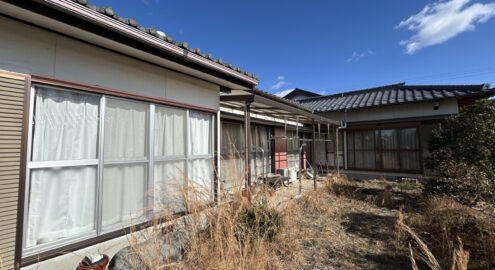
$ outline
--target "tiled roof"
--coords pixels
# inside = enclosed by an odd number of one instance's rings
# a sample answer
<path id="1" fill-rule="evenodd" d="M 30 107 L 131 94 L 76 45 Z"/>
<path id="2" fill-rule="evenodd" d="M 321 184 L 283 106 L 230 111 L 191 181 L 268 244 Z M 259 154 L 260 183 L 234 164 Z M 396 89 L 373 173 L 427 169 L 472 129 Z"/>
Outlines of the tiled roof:
<path id="1" fill-rule="evenodd" d="M 311 97 L 297 101 L 302 105 L 316 112 L 339 111 L 383 106 L 390 105 L 437 100 L 450 98 L 471 97 L 486 97 L 495 95 L 495 88 L 490 89 L 490 84 L 470 85 L 407 85 L 404 83 L 389 85 L 379 87 L 347 92 L 319 97 Z"/>
<path id="2" fill-rule="evenodd" d="M 307 98 L 312 97 L 318 97 L 322 95 L 315 93 L 301 89 L 297 88 L 294 89 L 286 95 L 283 97 L 290 100 L 296 101 Z"/>
<path id="3" fill-rule="evenodd" d="M 109 6 L 105 7 L 92 5 L 88 0 L 71 0 L 74 2 L 98 12 L 103 14 L 115 20 L 120 22 L 131 26 L 145 33 L 158 38 L 166 42 L 170 43 L 190 52 L 216 63 L 222 65 L 239 73 L 259 81 L 259 77 L 247 71 L 235 66 L 231 63 L 225 62 L 220 58 L 214 58 L 211 53 L 206 53 L 202 52 L 200 48 L 193 48 L 189 47 L 188 43 L 184 41 L 180 42 L 174 40 L 171 36 L 164 33 L 152 27 L 147 28 L 139 25 L 135 18 L 125 18 L 120 16 L 115 12 L 113 8 Z"/>

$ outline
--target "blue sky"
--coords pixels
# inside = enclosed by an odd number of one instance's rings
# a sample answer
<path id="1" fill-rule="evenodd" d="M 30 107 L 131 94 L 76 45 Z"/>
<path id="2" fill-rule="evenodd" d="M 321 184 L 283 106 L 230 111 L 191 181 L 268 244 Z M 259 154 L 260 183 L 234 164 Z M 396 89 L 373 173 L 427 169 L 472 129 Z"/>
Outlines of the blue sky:
<path id="1" fill-rule="evenodd" d="M 138 23 L 146 27 L 152 26 L 179 41 L 187 41 L 191 47 L 200 47 L 203 52 L 210 53 L 259 76 L 260 82 L 258 88 L 273 93 L 296 87 L 324 94 L 366 88 L 405 81 L 408 84 L 477 84 L 485 82 L 495 84 L 495 0 L 486 1 L 480 0 L 409 1 L 383 0 L 378 1 L 356 0 L 335 1 L 319 0 L 304 1 L 296 0 L 277 1 L 273 0 L 207 0 L 170 1 L 160 0 L 91 0 L 92 4 L 112 6 L 120 16 L 137 18 Z"/>

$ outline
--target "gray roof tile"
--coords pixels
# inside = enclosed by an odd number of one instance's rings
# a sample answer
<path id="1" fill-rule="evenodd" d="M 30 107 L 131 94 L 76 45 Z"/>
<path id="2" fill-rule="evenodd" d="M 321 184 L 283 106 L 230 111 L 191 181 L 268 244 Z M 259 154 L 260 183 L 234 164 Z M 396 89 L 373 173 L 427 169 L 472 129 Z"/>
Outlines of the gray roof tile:
<path id="1" fill-rule="evenodd" d="M 389 85 L 379 87 L 347 92 L 324 96 L 311 97 L 300 99 L 296 102 L 316 112 L 335 111 L 341 111 L 345 109 L 354 109 L 375 107 L 389 105 L 445 99 L 459 97 L 486 97 L 495 95 L 495 88 L 490 88 L 490 84 L 470 85 L 407 85 L 404 83 Z"/>

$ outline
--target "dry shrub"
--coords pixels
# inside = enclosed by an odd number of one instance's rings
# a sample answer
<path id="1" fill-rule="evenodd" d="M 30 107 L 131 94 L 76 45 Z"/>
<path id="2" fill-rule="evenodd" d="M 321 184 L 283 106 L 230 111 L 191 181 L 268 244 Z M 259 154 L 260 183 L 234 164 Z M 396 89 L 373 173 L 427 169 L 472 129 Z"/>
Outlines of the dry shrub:
<path id="1" fill-rule="evenodd" d="M 280 269 L 293 268 L 299 258 L 295 253 L 299 250 L 296 233 L 294 218 L 300 211 L 300 206 L 296 203 L 290 203 L 283 209 L 278 209 L 268 206 L 267 199 L 268 189 L 255 187 L 250 190 L 243 190 L 241 185 L 229 191 L 221 189 L 219 196 L 221 203 L 217 205 L 209 202 L 211 191 L 187 179 L 191 184 L 180 192 L 185 206 L 186 217 L 165 219 L 155 218 L 151 227 L 128 235 L 131 265 L 133 269 Z M 179 230 L 188 232 L 185 243 L 181 248 L 179 260 L 163 260 L 163 253 L 168 251 L 178 253 L 173 249 L 167 248 L 176 238 L 168 236 Z M 163 207 L 159 210 L 164 213 L 169 213 L 173 210 Z"/>
<path id="2" fill-rule="evenodd" d="M 408 224 L 409 228 L 414 228 L 415 235 L 421 238 L 435 256 L 441 266 L 445 269 L 453 267 L 452 269 L 466 269 L 469 262 L 469 269 L 495 269 L 495 219 L 492 217 L 470 208 L 445 197 L 427 197 L 424 209 L 420 209 L 420 213 L 412 214 L 399 220 L 404 224 Z M 416 240 L 411 234 L 410 237 Z M 402 228 L 407 231 L 403 226 Z"/>

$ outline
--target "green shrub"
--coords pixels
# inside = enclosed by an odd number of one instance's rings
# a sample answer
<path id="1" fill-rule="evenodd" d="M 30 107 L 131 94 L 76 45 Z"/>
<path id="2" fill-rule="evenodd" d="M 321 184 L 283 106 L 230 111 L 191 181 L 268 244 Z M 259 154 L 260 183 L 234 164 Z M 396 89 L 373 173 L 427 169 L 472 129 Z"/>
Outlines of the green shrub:
<path id="1" fill-rule="evenodd" d="M 474 104 L 467 107 L 457 115 L 452 116 L 443 121 L 439 127 L 433 132 L 431 140 L 429 144 L 430 157 L 426 160 L 427 167 L 438 172 L 441 176 L 448 177 L 466 177 L 475 176 L 491 180 L 495 179 L 495 100 L 479 100 Z"/>
<path id="2" fill-rule="evenodd" d="M 277 235 L 280 230 L 282 223 L 282 217 L 280 213 L 276 210 L 268 207 L 264 205 L 256 205 L 245 210 L 239 217 L 239 224 L 241 228 L 245 235 L 249 235 L 252 237 L 261 237 L 265 239 L 270 242 L 274 240 L 275 236 Z"/>
<path id="3" fill-rule="evenodd" d="M 467 179 L 445 178 L 431 180 L 431 181 L 424 185 L 424 193 L 432 195 L 445 195 L 450 197 L 456 201 L 463 204 L 472 206 L 481 201 L 487 202 L 495 205 L 495 184 L 492 182 L 485 182 Z"/>

